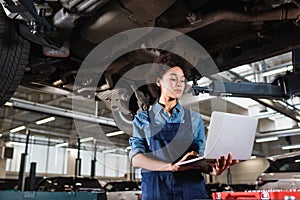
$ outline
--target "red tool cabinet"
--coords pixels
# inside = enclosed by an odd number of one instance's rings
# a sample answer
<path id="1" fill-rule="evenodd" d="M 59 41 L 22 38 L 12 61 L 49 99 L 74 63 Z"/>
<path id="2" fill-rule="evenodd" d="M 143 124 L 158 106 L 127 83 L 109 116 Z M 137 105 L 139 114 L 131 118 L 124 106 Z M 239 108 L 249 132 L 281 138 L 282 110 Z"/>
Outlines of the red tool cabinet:
<path id="1" fill-rule="evenodd" d="M 264 190 L 260 191 L 256 191 L 236 192 L 216 192 L 212 193 L 212 196 L 214 200 L 249 200 L 253 199 L 260 200 L 287 200 L 293 200 L 300 199 L 300 189 L 298 190 L 268 190 L 264 191 Z"/>

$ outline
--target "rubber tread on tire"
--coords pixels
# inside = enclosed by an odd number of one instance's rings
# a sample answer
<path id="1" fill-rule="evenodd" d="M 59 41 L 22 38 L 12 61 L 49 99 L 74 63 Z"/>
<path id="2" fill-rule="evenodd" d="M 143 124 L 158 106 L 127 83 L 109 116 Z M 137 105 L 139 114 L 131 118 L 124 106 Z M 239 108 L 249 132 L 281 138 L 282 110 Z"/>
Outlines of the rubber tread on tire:
<path id="1" fill-rule="evenodd" d="M 25 67 L 28 62 L 28 58 L 30 47 L 30 43 L 19 36 L 14 26 L 13 21 L 6 16 L 2 7 L 0 5 L 0 54 L 0 99 L 0 106 L 4 105 L 6 101 L 8 101 L 14 93 L 21 81 L 23 76 Z"/>

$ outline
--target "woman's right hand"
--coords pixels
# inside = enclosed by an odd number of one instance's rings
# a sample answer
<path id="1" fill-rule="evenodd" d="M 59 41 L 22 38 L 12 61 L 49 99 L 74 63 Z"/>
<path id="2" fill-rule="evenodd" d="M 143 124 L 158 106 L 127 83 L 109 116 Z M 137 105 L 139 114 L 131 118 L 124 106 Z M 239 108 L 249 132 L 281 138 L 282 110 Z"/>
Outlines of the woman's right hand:
<path id="1" fill-rule="evenodd" d="M 178 171 L 183 171 L 191 169 L 201 169 L 201 167 L 199 166 L 194 166 L 182 165 L 178 165 L 178 163 L 189 160 L 195 158 L 200 157 L 200 156 L 197 152 L 193 151 L 186 153 L 177 163 L 173 163 L 173 165 L 171 162 L 171 171 L 175 172 Z"/>

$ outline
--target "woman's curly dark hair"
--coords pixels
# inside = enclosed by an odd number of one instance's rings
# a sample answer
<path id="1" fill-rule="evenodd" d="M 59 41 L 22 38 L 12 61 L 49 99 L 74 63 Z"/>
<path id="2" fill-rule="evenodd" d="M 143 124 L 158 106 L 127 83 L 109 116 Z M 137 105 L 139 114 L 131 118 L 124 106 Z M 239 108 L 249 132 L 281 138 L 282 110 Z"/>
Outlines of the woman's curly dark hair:
<path id="1" fill-rule="evenodd" d="M 148 84 L 148 88 L 152 96 L 156 99 L 160 97 L 161 93 L 161 89 L 157 86 L 156 81 L 157 83 L 157 78 L 162 78 L 162 77 L 166 72 L 168 70 L 173 67 L 177 66 L 181 68 L 186 76 L 186 72 L 184 68 L 184 62 L 182 58 L 175 54 L 169 52 L 165 54 L 163 54 L 155 59 L 153 64 L 149 72 L 146 76 L 146 80 Z"/>

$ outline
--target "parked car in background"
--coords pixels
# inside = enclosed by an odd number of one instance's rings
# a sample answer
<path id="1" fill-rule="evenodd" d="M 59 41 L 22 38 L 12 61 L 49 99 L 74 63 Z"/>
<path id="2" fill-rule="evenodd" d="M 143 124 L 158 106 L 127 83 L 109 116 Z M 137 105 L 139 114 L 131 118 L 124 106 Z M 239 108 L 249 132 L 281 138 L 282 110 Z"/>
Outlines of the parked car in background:
<path id="1" fill-rule="evenodd" d="M 94 192 L 101 193 L 99 200 L 105 200 L 107 199 L 105 190 L 104 189 L 101 185 L 98 180 L 94 178 L 82 177 L 48 177 L 39 182 L 39 183 L 36 188 L 37 191 L 58 192 Z"/>
<path id="2" fill-rule="evenodd" d="M 257 178 L 256 185 L 256 189 L 300 189 L 300 151 L 296 152 L 295 152 L 283 154 L 275 156 L 269 157 L 268 160 L 270 164 L 268 168 Z"/>
<path id="3" fill-rule="evenodd" d="M 1 178 L 0 181 L 0 191 L 11 190 L 18 190 L 19 186 L 18 187 L 19 181 L 18 179 L 8 178 Z M 25 191 L 30 191 L 30 181 L 29 177 L 25 177 L 24 190 Z M 34 183 L 33 186 L 33 191 L 39 183 L 45 178 L 43 177 L 37 176 L 39 177 L 35 177 Z"/>
<path id="4" fill-rule="evenodd" d="M 108 182 L 104 187 L 107 193 L 107 199 L 110 200 L 141 200 L 141 190 L 138 184 L 138 182 L 132 181 L 116 181 L 114 182 Z"/>
<path id="5" fill-rule="evenodd" d="M 18 184 L 18 179 L 11 179 L 1 178 L 0 181 L 0 191 L 10 190 L 14 190 L 16 185 Z"/>

